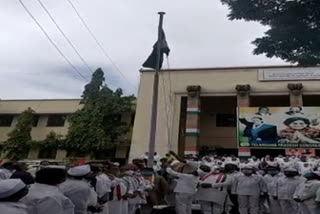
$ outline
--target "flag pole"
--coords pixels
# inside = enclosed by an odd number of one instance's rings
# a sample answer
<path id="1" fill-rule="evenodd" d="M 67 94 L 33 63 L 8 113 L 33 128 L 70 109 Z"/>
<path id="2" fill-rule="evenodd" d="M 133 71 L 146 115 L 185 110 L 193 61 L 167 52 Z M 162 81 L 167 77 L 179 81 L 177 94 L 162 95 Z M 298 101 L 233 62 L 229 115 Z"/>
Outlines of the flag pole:
<path id="1" fill-rule="evenodd" d="M 163 17 L 165 14 L 165 12 L 158 12 L 159 16 L 158 37 L 157 48 L 156 69 L 154 75 L 153 89 L 152 106 L 151 116 L 150 127 L 149 146 L 148 159 L 148 167 L 152 168 L 153 166 L 154 159 L 155 145 L 156 136 L 157 118 L 158 97 L 159 74 L 160 68 L 160 59 L 161 49 L 160 51 L 161 45 L 162 33 Z"/>

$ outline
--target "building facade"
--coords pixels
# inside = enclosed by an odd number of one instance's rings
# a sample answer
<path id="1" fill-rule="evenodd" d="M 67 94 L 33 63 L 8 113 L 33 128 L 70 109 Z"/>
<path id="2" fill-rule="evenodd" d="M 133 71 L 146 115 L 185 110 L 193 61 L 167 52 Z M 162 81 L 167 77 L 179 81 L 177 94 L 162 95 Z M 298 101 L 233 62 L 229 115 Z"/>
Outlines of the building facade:
<path id="1" fill-rule="evenodd" d="M 158 112 L 156 136 L 156 151 L 163 155 L 170 150 L 176 151 L 180 154 L 196 154 L 203 150 L 215 150 L 221 153 L 238 154 L 236 118 L 237 118 L 237 107 L 256 107 L 267 106 L 271 107 L 310 106 L 320 106 L 320 67 L 304 68 L 292 66 L 261 66 L 259 67 L 235 67 L 213 68 L 177 69 L 162 70 L 160 74 Z M 154 75 L 153 70 L 141 70 L 141 77 L 136 110 L 135 125 L 133 131 L 130 158 L 134 158 L 148 151 L 152 97 L 152 90 Z M 269 150 L 259 149 L 251 149 L 251 154 L 261 155 L 267 153 L 273 153 L 284 154 L 284 149 Z"/>
<path id="2" fill-rule="evenodd" d="M 35 112 L 35 119 L 31 133 L 32 139 L 37 141 L 44 140 L 49 133 L 53 131 L 59 135 L 65 136 L 68 132 L 69 124 L 67 120 L 67 116 L 82 108 L 83 104 L 80 104 L 80 99 L 56 99 L 54 100 L 0 100 L 0 144 L 7 140 L 9 134 L 14 128 L 17 122 L 18 115 L 25 110 L 29 108 L 33 109 Z M 126 159 L 128 155 L 131 139 L 133 122 L 132 122 L 134 114 L 130 112 L 126 115 L 123 115 L 122 119 L 131 125 L 130 130 L 126 135 L 121 137 L 121 141 L 113 151 L 100 155 L 102 156 L 108 156 L 112 158 L 122 159 Z M 67 151 L 62 150 L 52 151 L 54 152 L 43 151 L 34 148 L 29 151 L 28 159 L 50 159 L 63 160 L 70 157 Z M 107 157 L 100 157 L 105 158 Z"/>

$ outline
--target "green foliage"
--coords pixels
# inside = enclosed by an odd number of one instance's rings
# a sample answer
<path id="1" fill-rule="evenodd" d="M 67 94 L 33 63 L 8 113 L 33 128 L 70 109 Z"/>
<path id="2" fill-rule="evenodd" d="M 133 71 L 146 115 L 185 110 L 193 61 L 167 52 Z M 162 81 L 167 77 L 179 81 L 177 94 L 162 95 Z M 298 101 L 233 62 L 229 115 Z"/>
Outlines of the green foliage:
<path id="1" fill-rule="evenodd" d="M 56 133 L 53 131 L 51 131 L 46 137 L 44 140 L 40 141 L 31 141 L 30 143 L 30 147 L 34 148 L 45 149 L 64 149 L 65 147 L 65 140 L 63 137 L 63 135 L 60 135 Z"/>
<path id="2" fill-rule="evenodd" d="M 118 143 L 119 137 L 127 132 L 129 126 L 121 120 L 123 114 L 132 112 L 132 101 L 135 99 L 134 96 L 122 96 L 122 90 L 120 89 L 113 91 L 104 84 L 104 72 L 99 68 L 93 73 L 91 82 L 85 86 L 85 89 L 82 96 L 83 100 L 80 102 L 84 104 L 83 108 L 77 111 L 68 118 L 70 124 L 69 131 L 66 138 L 66 145 L 67 149 L 76 152 L 85 153 L 89 155 L 94 155 L 95 152 L 99 150 L 109 149 L 113 147 Z"/>
<path id="3" fill-rule="evenodd" d="M 30 144 L 32 140 L 31 135 L 32 126 L 34 118 L 34 111 L 30 108 L 28 108 L 28 109 L 21 113 L 18 118 L 18 121 L 13 131 L 8 134 L 9 139 L 5 142 L 4 147 L 4 151 L 6 151 L 6 158 L 13 160 L 18 160 L 27 157 L 28 152 L 30 148 Z"/>
<path id="4" fill-rule="evenodd" d="M 302 66 L 312 66 L 320 64 L 320 0 L 298 0 L 294 1 L 282 0 L 221 0 L 223 4 L 227 4 L 230 10 L 230 12 L 228 16 L 230 20 L 237 20 L 242 19 L 248 21 L 255 21 L 270 27 L 269 29 L 262 38 L 257 38 L 253 43 L 256 47 L 253 54 L 266 54 L 267 57 L 278 57 L 288 62 L 297 63 Z"/>

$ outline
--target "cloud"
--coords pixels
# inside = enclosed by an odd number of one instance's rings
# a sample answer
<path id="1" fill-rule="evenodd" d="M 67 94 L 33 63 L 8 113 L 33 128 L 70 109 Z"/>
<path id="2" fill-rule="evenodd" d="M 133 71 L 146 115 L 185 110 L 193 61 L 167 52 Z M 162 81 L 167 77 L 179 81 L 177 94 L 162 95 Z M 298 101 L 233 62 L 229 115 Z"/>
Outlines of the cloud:
<path id="1" fill-rule="evenodd" d="M 107 82 L 112 88 L 123 87 L 126 94 L 136 93 L 139 80 L 139 70 L 143 62 L 151 52 L 152 46 L 156 40 L 158 19 L 157 12 L 162 10 L 167 12 L 164 22 L 164 27 L 171 50 L 170 61 L 170 67 L 208 67 L 227 66 L 285 64 L 280 59 L 269 59 L 263 56 L 254 56 L 252 53 L 254 46 L 249 43 L 268 29 L 256 23 L 240 21 L 229 21 L 227 17 L 228 9 L 217 0 L 204 0 L 200 1 L 184 0 L 165 0 L 159 1 L 141 0 L 137 1 L 127 0 L 110 0 L 106 1 L 92 0 L 72 1 L 113 61 L 125 76 L 125 79 L 104 55 L 95 43 L 66 0 L 42 0 L 59 25 L 93 70 L 101 66 L 106 74 Z M 0 98 L 5 99 L 30 98 L 73 98 L 80 97 L 85 83 L 71 68 L 48 41 L 41 31 L 23 9 L 18 1 L 2 0 L 0 4 L 0 25 L 2 29 L 0 36 Z M 37 1 L 23 0 L 26 5 L 66 56 L 89 79 L 91 74 L 50 20 Z"/>

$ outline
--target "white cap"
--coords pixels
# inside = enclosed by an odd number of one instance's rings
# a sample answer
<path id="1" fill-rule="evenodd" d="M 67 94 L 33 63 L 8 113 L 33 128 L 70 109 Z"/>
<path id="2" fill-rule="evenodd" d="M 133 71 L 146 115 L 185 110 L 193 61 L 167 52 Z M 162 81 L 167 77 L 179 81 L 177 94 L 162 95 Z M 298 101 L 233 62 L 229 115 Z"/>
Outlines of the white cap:
<path id="1" fill-rule="evenodd" d="M 84 176 L 90 173 L 91 169 L 89 165 L 83 165 L 81 166 L 77 166 L 69 169 L 67 173 L 71 176 Z"/>
<path id="2" fill-rule="evenodd" d="M 288 167 L 290 168 L 285 168 L 284 171 L 291 172 L 299 172 L 296 170 L 298 169 L 292 168 Z"/>
<path id="3" fill-rule="evenodd" d="M 274 167 L 278 167 L 278 163 L 276 162 L 267 162 L 268 165 Z"/>
<path id="4" fill-rule="evenodd" d="M 254 167 L 248 164 L 247 164 L 243 166 L 242 169 L 254 169 Z"/>
<path id="5" fill-rule="evenodd" d="M 19 179 L 8 179 L 4 180 L 0 180 L 0 198 L 5 198 L 11 196 L 26 187 L 26 185 Z"/>
<path id="6" fill-rule="evenodd" d="M 172 166 L 174 165 L 177 164 L 181 162 L 177 160 L 173 160 L 175 161 L 171 161 L 173 162 L 169 165 Z"/>

